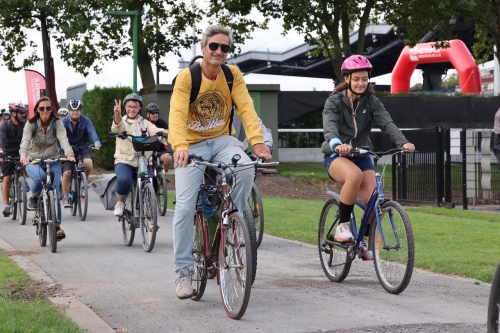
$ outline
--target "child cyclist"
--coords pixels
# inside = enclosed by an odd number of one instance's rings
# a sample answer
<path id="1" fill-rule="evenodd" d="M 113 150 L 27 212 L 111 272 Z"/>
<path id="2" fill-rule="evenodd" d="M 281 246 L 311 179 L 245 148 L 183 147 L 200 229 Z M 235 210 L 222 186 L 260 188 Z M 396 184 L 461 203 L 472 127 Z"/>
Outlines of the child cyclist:
<path id="1" fill-rule="evenodd" d="M 339 211 L 340 223 L 336 230 L 335 239 L 339 242 L 349 242 L 353 240 L 353 235 L 350 229 L 350 218 L 358 193 L 365 205 L 376 185 L 374 166 L 370 156 L 354 157 L 350 154 L 352 147 L 372 146 L 369 136 L 373 126 L 380 128 L 383 133 L 389 137 L 392 142 L 406 150 L 415 151 L 414 145 L 409 142 L 394 123 L 391 117 L 379 99 L 373 95 L 373 87 L 369 81 L 371 76 L 372 66 L 366 57 L 359 55 L 352 55 L 343 62 L 341 69 L 343 76 L 342 82 L 336 86 L 333 92 L 326 101 L 323 113 L 323 126 L 325 140 L 322 145 L 322 151 L 324 155 L 324 166 L 330 177 L 343 185 L 340 194 Z M 364 260 L 370 260 L 374 257 L 371 251 L 367 251 L 368 245 L 368 230 L 364 238 L 362 244 L 365 249 Z"/>

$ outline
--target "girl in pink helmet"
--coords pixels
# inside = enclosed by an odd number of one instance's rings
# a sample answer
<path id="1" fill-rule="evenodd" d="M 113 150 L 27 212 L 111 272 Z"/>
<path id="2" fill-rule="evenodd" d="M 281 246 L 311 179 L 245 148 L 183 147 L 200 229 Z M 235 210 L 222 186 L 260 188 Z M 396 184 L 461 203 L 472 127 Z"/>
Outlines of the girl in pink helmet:
<path id="1" fill-rule="evenodd" d="M 323 124 L 325 141 L 322 145 L 322 151 L 325 155 L 324 160 L 325 168 L 332 179 L 343 184 L 340 194 L 339 213 L 341 222 L 336 231 L 335 239 L 340 242 L 346 242 L 353 240 L 349 220 L 358 194 L 366 204 L 376 184 L 374 166 L 370 157 L 352 157 L 350 154 L 352 147 L 372 146 L 369 136 L 373 126 L 380 128 L 397 146 L 414 152 L 415 146 L 407 140 L 403 134 L 394 123 L 391 117 L 379 99 L 373 95 L 373 89 L 370 80 L 372 66 L 368 59 L 361 55 L 352 55 L 344 61 L 341 68 L 343 76 L 341 82 L 326 101 L 323 113 Z M 365 248 L 364 259 L 369 260 L 373 258 L 371 251 L 367 251 L 368 245 L 368 234 L 366 234 L 363 243 Z"/>

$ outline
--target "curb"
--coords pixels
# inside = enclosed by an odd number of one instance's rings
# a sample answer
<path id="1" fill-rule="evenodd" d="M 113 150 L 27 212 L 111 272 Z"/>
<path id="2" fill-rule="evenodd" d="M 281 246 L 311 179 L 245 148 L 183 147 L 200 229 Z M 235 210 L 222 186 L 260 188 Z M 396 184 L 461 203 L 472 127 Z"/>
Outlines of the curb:
<path id="1" fill-rule="evenodd" d="M 48 300 L 62 310 L 63 314 L 74 322 L 80 327 L 89 332 L 96 333 L 117 333 L 79 299 L 73 294 L 64 290 L 63 292 L 52 297 L 48 297 Z M 19 255 L 8 255 L 13 260 L 29 275 L 32 280 L 47 283 L 48 286 L 56 286 L 55 282 L 38 266 L 35 263 L 25 256 Z M 0 237 L 0 249 L 15 253 L 13 252 L 18 251 Z"/>

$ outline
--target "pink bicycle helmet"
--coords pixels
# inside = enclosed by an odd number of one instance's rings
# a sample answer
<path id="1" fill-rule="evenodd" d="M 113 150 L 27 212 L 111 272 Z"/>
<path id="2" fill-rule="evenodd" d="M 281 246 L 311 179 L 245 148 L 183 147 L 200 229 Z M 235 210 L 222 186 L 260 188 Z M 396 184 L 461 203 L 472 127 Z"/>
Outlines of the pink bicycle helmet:
<path id="1" fill-rule="evenodd" d="M 344 75 L 350 74 L 356 71 L 363 70 L 367 70 L 369 74 L 371 74 L 372 66 L 368 59 L 365 57 L 361 55 L 353 55 L 344 60 L 344 61 L 341 67 L 341 70 Z"/>

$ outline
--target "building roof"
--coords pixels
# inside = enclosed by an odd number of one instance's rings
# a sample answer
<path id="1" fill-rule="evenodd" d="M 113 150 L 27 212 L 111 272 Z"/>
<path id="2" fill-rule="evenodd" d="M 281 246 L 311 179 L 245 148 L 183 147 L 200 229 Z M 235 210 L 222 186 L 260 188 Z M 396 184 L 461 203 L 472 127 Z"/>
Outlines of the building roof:
<path id="1" fill-rule="evenodd" d="M 322 56 L 311 56 L 309 52 L 313 50 L 318 46 L 302 43 L 283 52 L 252 50 L 227 60 L 238 65 L 241 71 L 245 74 L 251 73 L 262 74 L 335 79 L 336 77 L 330 59 Z M 396 26 L 382 24 L 368 24 L 365 30 L 364 55 L 369 59 L 373 66 L 372 77 L 391 73 L 405 45 L 403 41 L 396 32 Z M 474 40 L 474 27 L 459 21 L 454 21 L 454 28 L 457 38 L 462 40 L 471 51 Z M 358 39 L 358 29 L 350 33 L 351 52 L 355 52 Z M 435 64 L 429 65 L 443 69 L 453 68 L 452 64 L 448 63 Z M 428 42 L 433 34 L 430 33 L 423 37 L 422 42 Z M 417 68 L 425 69 L 425 65 Z"/>

